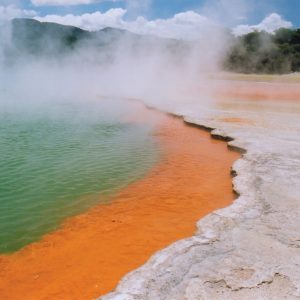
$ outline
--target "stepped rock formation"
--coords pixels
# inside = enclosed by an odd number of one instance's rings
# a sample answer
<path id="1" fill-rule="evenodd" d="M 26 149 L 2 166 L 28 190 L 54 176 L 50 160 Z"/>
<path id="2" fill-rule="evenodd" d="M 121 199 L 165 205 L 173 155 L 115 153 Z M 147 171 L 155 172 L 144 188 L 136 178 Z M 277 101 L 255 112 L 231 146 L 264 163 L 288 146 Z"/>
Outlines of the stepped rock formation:
<path id="1" fill-rule="evenodd" d="M 300 102 L 244 101 L 228 100 L 211 106 L 196 104 L 198 102 L 181 103 L 171 106 L 166 103 L 158 108 L 183 116 L 186 122 L 193 123 L 212 130 L 212 135 L 229 141 L 228 146 L 245 153 L 233 166 L 233 188 L 240 195 L 231 206 L 214 212 L 198 222 L 198 231 L 193 237 L 179 241 L 154 255 L 145 265 L 125 276 L 114 292 L 99 299 L 106 300 L 139 300 L 224 299 L 300 299 L 300 130 Z"/>

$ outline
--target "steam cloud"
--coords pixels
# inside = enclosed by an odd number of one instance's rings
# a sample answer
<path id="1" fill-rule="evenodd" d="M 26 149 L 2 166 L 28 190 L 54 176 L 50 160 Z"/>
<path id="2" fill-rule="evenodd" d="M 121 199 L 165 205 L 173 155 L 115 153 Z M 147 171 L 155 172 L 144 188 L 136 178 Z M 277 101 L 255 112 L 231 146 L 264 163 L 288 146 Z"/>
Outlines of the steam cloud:
<path id="1" fill-rule="evenodd" d="M 105 35 L 97 40 L 82 41 L 71 51 L 65 53 L 63 50 L 52 55 L 51 49 L 56 47 L 54 43 L 55 37 L 44 39 L 42 52 L 49 51 L 50 55 L 28 54 L 28 49 L 22 49 L 22 43 L 18 44 L 17 50 L 12 51 L 10 47 L 12 43 L 12 29 L 10 23 L 2 27 L 1 37 L 4 42 L 1 47 L 0 55 L 1 67 L 0 75 L 1 79 L 0 91 L 11 91 L 15 98 L 46 99 L 50 101 L 60 98 L 80 98 L 85 99 L 89 97 L 102 96 L 145 98 L 161 99 L 165 97 L 174 97 L 198 84 L 207 73 L 217 71 L 227 43 L 223 28 L 207 22 L 199 31 L 197 40 L 165 39 L 147 35 L 141 36 L 117 30 L 107 30 Z M 5 63 L 7 52 L 14 63 Z M 101 41 L 108 44 L 102 47 L 94 46 Z M 27 36 L 26 32 L 22 32 L 22 36 Z"/>
<path id="2" fill-rule="evenodd" d="M 202 92 L 199 98 L 205 98 L 214 89 L 214 85 L 208 83 L 207 78 L 212 73 L 219 71 L 224 56 L 230 44 L 230 37 L 227 30 L 218 24 L 219 15 L 213 17 L 214 21 L 203 15 L 192 11 L 177 14 L 168 19 L 159 19 L 150 21 L 143 17 L 138 17 L 129 22 L 123 18 L 127 10 L 121 9 L 112 9 L 104 13 L 97 12 L 80 16 L 69 15 L 65 16 L 53 16 L 38 17 L 34 11 L 21 10 L 12 5 L 0 8 L 0 34 L 1 38 L 0 53 L 0 93 L 9 92 L 13 94 L 12 98 L 46 99 L 51 100 L 61 98 L 84 98 L 100 96 L 128 97 L 160 99 L 167 98 L 175 98 L 190 93 L 201 86 Z M 13 64 L 7 64 L 7 54 L 11 58 L 12 31 L 11 24 L 8 20 L 17 16 L 30 17 L 43 22 L 47 21 L 73 25 L 90 30 L 97 30 L 109 26 L 126 30 L 139 34 L 134 36 L 130 33 L 112 30 L 103 36 L 102 42 L 110 46 L 98 47 L 99 41 L 80 42 L 73 50 L 67 53 L 63 51 L 50 55 L 28 55 L 20 43 L 14 53 Z M 42 52 L 51 53 L 51 49 L 55 48 L 55 38 L 49 35 L 49 39 L 44 39 Z M 135 12 L 147 9 L 147 5 L 139 6 L 140 1 L 133 0 L 128 2 L 128 10 Z M 244 1 L 236 0 L 241 17 L 247 14 L 248 8 L 243 5 Z M 272 14 L 261 26 L 266 24 L 271 28 L 270 23 L 275 20 L 277 25 L 283 20 Z M 210 15 L 211 10 L 208 4 L 202 8 L 202 12 Z M 226 1 L 214 1 L 220 9 Z M 247 29 L 252 30 L 258 28 L 252 26 Z M 291 26 L 287 21 L 286 26 Z"/>

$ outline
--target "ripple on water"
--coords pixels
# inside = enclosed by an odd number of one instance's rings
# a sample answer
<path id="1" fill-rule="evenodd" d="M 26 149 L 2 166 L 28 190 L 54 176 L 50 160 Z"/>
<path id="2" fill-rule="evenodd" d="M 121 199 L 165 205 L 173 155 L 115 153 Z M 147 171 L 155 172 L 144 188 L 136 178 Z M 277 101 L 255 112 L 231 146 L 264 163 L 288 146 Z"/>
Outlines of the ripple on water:
<path id="1" fill-rule="evenodd" d="M 71 105 L 46 105 L 40 109 L 38 114 L 28 114 L 24 116 L 13 112 L 0 112 L 0 252 L 9 252 L 14 251 L 38 239 L 44 234 L 56 228 L 65 218 L 81 212 L 94 205 L 106 201 L 120 188 L 142 176 L 155 162 L 157 156 L 155 143 L 151 134 L 151 126 L 147 124 L 121 122 L 123 114 L 130 113 L 130 108 L 120 101 L 113 103 L 115 109 L 103 107 L 103 102 Z"/>

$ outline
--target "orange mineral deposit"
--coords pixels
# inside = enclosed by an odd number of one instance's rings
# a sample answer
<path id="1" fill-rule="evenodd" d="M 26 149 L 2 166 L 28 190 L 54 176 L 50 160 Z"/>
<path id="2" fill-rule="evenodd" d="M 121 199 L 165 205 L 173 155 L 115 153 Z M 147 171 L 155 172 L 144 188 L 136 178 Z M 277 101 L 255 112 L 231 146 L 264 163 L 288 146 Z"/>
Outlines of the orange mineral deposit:
<path id="1" fill-rule="evenodd" d="M 229 205 L 234 199 L 230 174 L 231 165 L 240 155 L 228 150 L 225 142 L 213 140 L 208 132 L 187 125 L 180 119 L 157 112 L 146 110 L 145 115 L 153 113 L 159 115 L 155 131 L 162 153 L 160 161 L 150 170 L 146 176 L 119 192 L 110 204 L 99 205 L 80 215 L 67 220 L 60 229 L 45 236 L 42 240 L 32 244 L 13 254 L 0 256 L 0 300 L 16 300 L 21 299 L 32 300 L 53 299 L 72 300 L 93 299 L 114 289 L 122 276 L 145 263 L 152 254 L 178 240 L 193 235 L 196 229 L 195 223 L 202 217 L 216 209 Z"/>

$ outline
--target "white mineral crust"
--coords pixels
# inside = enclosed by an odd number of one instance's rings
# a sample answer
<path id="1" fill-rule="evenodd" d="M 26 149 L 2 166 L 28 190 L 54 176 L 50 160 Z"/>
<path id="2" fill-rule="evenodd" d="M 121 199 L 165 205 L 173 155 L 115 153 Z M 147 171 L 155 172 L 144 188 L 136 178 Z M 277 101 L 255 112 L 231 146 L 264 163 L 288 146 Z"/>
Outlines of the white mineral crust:
<path id="1" fill-rule="evenodd" d="M 212 105 L 189 100 L 170 104 L 163 102 L 164 106 L 151 103 L 152 106 L 183 116 L 186 121 L 213 129 L 212 134 L 233 139 L 228 146 L 247 151 L 234 164 L 232 168 L 236 176 L 233 179 L 233 187 L 239 196 L 231 206 L 215 211 L 198 222 L 195 236 L 176 242 L 155 254 L 146 264 L 125 276 L 113 292 L 99 299 L 106 300 L 177 300 L 188 299 L 193 300 L 246 299 L 300 299 L 300 104 L 295 102 L 247 101 L 230 101 Z M 231 118 L 239 118 L 239 122 L 227 122 Z"/>

